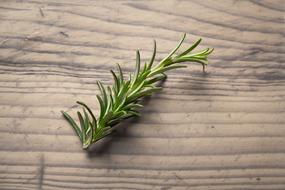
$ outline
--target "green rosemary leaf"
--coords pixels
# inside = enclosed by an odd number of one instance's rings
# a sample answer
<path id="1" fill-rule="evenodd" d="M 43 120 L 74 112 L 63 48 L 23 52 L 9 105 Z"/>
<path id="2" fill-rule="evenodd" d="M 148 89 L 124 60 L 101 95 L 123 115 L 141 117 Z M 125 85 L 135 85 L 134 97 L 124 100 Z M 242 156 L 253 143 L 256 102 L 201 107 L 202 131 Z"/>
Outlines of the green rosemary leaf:
<path id="1" fill-rule="evenodd" d="M 128 102 L 133 102 L 133 101 L 145 96 L 151 95 L 152 93 L 160 91 L 162 88 L 160 87 L 155 87 L 153 88 L 141 91 L 138 93 L 134 94 L 134 95 L 129 97 L 127 102 L 130 103 Z"/>
<path id="2" fill-rule="evenodd" d="M 126 112 L 125 110 L 118 110 L 120 111 L 116 111 L 113 116 L 114 118 L 118 118 L 127 113 Z"/>
<path id="3" fill-rule="evenodd" d="M 79 111 L 77 112 L 80 123 L 82 134 L 82 139 L 84 143 L 86 139 L 86 132 L 85 127 L 86 129 L 84 120 L 80 112 Z"/>
<path id="4" fill-rule="evenodd" d="M 208 61 L 203 60 L 205 59 L 193 58 L 186 58 L 188 59 L 183 60 L 185 59 L 178 60 L 177 62 L 184 62 L 185 60 L 188 61 L 199 63 L 203 65 L 203 66 L 208 64 Z"/>
<path id="5" fill-rule="evenodd" d="M 100 130 L 99 134 L 101 135 L 98 135 L 94 136 L 93 141 L 96 142 L 105 137 L 111 134 L 113 131 L 111 127 L 107 127 L 103 128 L 102 130 Z"/>
<path id="6" fill-rule="evenodd" d="M 91 121 L 89 125 L 90 125 L 90 132 L 88 134 L 87 139 L 83 144 L 83 149 L 87 149 L 89 146 L 91 142 L 92 144 L 93 135 L 95 134 L 94 131 L 95 130 L 92 126 L 92 125 Z"/>
<path id="7" fill-rule="evenodd" d="M 84 117 L 84 125 L 86 133 L 87 135 L 89 133 L 91 129 L 89 116 L 88 115 L 85 109 L 83 109 Z"/>
<path id="8" fill-rule="evenodd" d="M 124 78 L 122 70 L 119 64 L 117 64 L 118 69 L 119 73 L 119 77 L 118 77 L 120 84 L 120 86 L 123 82 Z"/>
<path id="9" fill-rule="evenodd" d="M 107 96 L 107 105 L 106 110 L 104 114 L 105 117 L 110 111 L 112 104 L 110 98 L 110 96 Z"/>
<path id="10" fill-rule="evenodd" d="M 105 116 L 103 121 L 102 119 L 103 123 L 104 124 L 105 124 L 112 118 L 113 114 L 113 112 L 112 111 L 108 112 Z"/>
<path id="11" fill-rule="evenodd" d="M 96 95 L 97 98 L 100 105 L 100 112 L 99 121 L 102 119 L 105 112 L 105 107 L 101 97 L 98 95 Z"/>
<path id="12" fill-rule="evenodd" d="M 140 79 L 138 82 L 139 83 L 143 82 L 148 76 L 151 72 L 151 70 L 146 70 L 145 72 L 141 74 Z"/>
<path id="13" fill-rule="evenodd" d="M 131 110 L 127 112 L 133 116 L 141 117 L 139 116 L 141 116 L 139 112 L 132 110 Z"/>
<path id="14" fill-rule="evenodd" d="M 71 118 L 69 114 L 67 114 L 67 112 L 62 111 L 62 113 L 64 117 L 70 124 L 73 128 L 79 137 L 82 143 L 83 143 L 82 134 L 81 130 L 80 129 L 73 119 Z"/>
<path id="15" fill-rule="evenodd" d="M 136 65 L 135 74 L 133 79 L 133 83 L 135 83 L 138 77 L 140 70 L 140 53 L 138 50 L 136 53 Z"/>
<path id="16" fill-rule="evenodd" d="M 185 32 L 182 38 L 176 47 L 176 48 L 173 49 L 166 58 L 165 58 L 161 61 L 163 62 L 169 58 L 179 49 L 183 42 L 186 36 L 186 34 Z"/>
<path id="17" fill-rule="evenodd" d="M 119 100 L 121 100 L 126 94 L 129 88 L 130 82 L 131 81 L 126 81 L 128 82 L 124 82 L 123 85 L 123 86 L 118 94 Z"/>
<path id="18" fill-rule="evenodd" d="M 201 43 L 202 39 L 201 38 L 198 40 L 190 47 L 182 53 L 178 56 L 182 56 L 185 55 L 189 53 L 194 49 Z"/>
<path id="19" fill-rule="evenodd" d="M 92 123 L 91 123 L 88 115 L 85 109 L 83 109 L 84 115 L 84 120 L 85 134 L 86 132 L 85 136 L 85 140 L 83 144 L 83 147 L 84 149 L 88 148 L 89 145 L 92 140 L 93 132 L 94 134 L 93 130 Z"/>
<path id="20" fill-rule="evenodd" d="M 178 51 L 186 37 L 185 33 L 176 47 L 163 59 L 157 64 L 153 66 L 156 55 L 156 42 L 154 41 L 153 53 L 149 62 L 144 64 L 143 68 L 141 70 L 141 60 L 139 51 L 136 52 L 136 65 L 134 74 L 129 74 L 129 79 L 124 79 L 123 72 L 119 64 L 117 64 L 118 70 L 118 75 L 112 69 L 111 72 L 113 76 L 114 83 L 112 87 L 108 86 L 105 88 L 99 80 L 97 83 L 102 96 L 96 95 L 96 96 L 100 105 L 100 113 L 97 121 L 92 111 L 84 102 L 76 102 L 83 106 L 83 117 L 79 111 L 78 114 L 81 130 L 74 121 L 67 113 L 63 112 L 64 117 L 75 130 L 81 141 L 84 149 L 88 148 L 92 144 L 110 134 L 114 131 L 113 127 L 122 121 L 126 119 L 140 115 L 138 109 L 143 106 L 139 103 L 141 99 L 154 93 L 161 90 L 163 88 L 155 86 L 155 82 L 163 81 L 167 76 L 165 72 L 178 68 L 187 67 L 181 62 L 194 62 L 202 64 L 204 70 L 208 63 L 207 59 L 209 54 L 213 52 L 214 49 L 207 48 L 202 51 L 191 53 L 201 42 L 201 38 L 188 48 L 178 55 L 174 55 Z M 89 115 L 91 116 L 92 120 L 90 120 Z"/>
<path id="21" fill-rule="evenodd" d="M 133 96 L 132 95 L 137 93 L 144 85 L 144 81 L 141 81 L 141 83 L 137 85 L 137 87 L 133 90 L 132 91 L 129 95 L 129 96 Z"/>
<path id="22" fill-rule="evenodd" d="M 127 99 L 127 98 L 125 95 L 123 99 L 121 100 L 123 101 L 120 101 L 118 106 L 115 111 L 117 112 L 118 111 L 124 106 Z"/>
<path id="23" fill-rule="evenodd" d="M 98 81 L 97 84 L 101 92 L 102 98 L 104 105 L 105 106 L 107 107 L 107 102 L 108 104 L 107 97 L 106 91 L 104 87 L 100 81 Z"/>
<path id="24" fill-rule="evenodd" d="M 210 48 L 208 52 L 205 53 L 205 55 L 207 55 L 211 54 L 214 50 L 214 48 Z"/>
<path id="25" fill-rule="evenodd" d="M 148 66 L 148 70 L 150 70 L 154 62 L 156 54 L 156 42 L 154 39 L 154 46 L 153 50 L 154 48 L 153 53 L 151 59 Z"/>
<path id="26" fill-rule="evenodd" d="M 130 104 L 129 104 L 126 106 L 125 107 L 126 110 L 133 109 L 131 110 L 137 109 L 143 107 L 143 105 L 136 103 L 132 103 Z"/>
<path id="27" fill-rule="evenodd" d="M 91 110 L 85 103 L 78 101 L 76 102 L 86 108 L 89 113 L 91 116 L 93 120 L 94 122 L 95 120 L 95 124 L 97 122 L 95 117 Z"/>
<path id="28" fill-rule="evenodd" d="M 113 107 L 114 101 L 112 91 L 110 86 L 107 87 L 107 88 L 109 95 L 110 107 Z"/>
<path id="29" fill-rule="evenodd" d="M 123 119 L 119 117 L 118 118 L 112 119 L 107 123 L 107 125 L 112 127 L 116 125 L 122 121 Z"/>
<path id="30" fill-rule="evenodd" d="M 141 73 L 145 73 L 147 69 L 147 63 L 145 63 L 141 72 Z"/>
<path id="31" fill-rule="evenodd" d="M 155 75 L 164 73 L 166 71 L 174 69 L 188 67 L 185 65 L 173 65 L 171 66 L 167 66 L 161 69 L 154 72 L 149 75 L 150 77 L 155 76 Z"/>
<path id="32" fill-rule="evenodd" d="M 113 74 L 114 82 L 114 87 L 113 90 L 114 88 L 114 93 L 117 94 L 119 90 L 120 86 L 120 82 L 113 70 L 111 70 L 112 76 Z"/>
<path id="33" fill-rule="evenodd" d="M 146 80 L 146 84 L 152 84 L 156 82 L 164 80 L 166 78 L 165 74 L 162 73 L 156 77 L 150 78 L 147 82 Z"/>

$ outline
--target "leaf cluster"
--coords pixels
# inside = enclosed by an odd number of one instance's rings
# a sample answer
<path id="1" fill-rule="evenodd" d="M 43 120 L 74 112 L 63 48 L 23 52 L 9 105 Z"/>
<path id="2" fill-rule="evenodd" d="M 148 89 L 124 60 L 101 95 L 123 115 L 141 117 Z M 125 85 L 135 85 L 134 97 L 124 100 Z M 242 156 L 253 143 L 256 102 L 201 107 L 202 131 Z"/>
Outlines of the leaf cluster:
<path id="1" fill-rule="evenodd" d="M 100 105 L 100 113 L 97 120 L 90 108 L 84 102 L 76 102 L 83 107 L 83 113 L 78 111 L 77 113 L 79 121 L 79 126 L 71 117 L 67 112 L 62 111 L 64 117 L 71 125 L 79 137 L 85 150 L 87 148 L 92 144 L 110 134 L 114 131 L 114 126 L 124 120 L 133 117 L 140 116 L 139 108 L 143 107 L 140 102 L 141 99 L 154 93 L 161 90 L 162 88 L 154 85 L 159 81 L 165 80 L 166 76 L 165 72 L 169 70 L 186 67 L 182 62 L 194 62 L 202 64 L 203 70 L 208 63 L 207 56 L 214 50 L 209 48 L 195 53 L 191 52 L 201 43 L 201 38 L 181 53 L 177 53 L 177 52 L 185 39 L 186 35 L 185 33 L 177 46 L 162 60 L 158 64 L 154 65 L 156 54 L 156 42 L 154 41 L 153 55 L 148 62 L 141 66 L 141 60 L 139 51 L 136 52 L 136 63 L 135 72 L 127 77 L 124 74 L 119 64 L 117 64 L 117 72 L 112 70 L 110 71 L 113 77 L 114 83 L 112 86 L 104 86 L 100 81 L 96 82 L 101 93 L 97 98 Z"/>

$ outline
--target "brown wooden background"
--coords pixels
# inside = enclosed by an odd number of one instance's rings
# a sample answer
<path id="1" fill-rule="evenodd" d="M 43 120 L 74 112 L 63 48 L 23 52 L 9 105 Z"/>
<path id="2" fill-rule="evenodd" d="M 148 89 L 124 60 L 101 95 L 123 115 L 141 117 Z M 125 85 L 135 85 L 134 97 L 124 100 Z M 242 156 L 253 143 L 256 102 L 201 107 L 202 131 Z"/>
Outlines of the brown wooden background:
<path id="1" fill-rule="evenodd" d="M 26 190 L 37 189 L 143 189 L 155 189 L 168 190 L 179 189 L 202 190 L 238 190 L 270 190 L 285 189 L 285 94 L 284 1 L 255 0 L 247 1 L 206 0 L 182 1 L 95 1 L 77 0 L 73 1 L 61 0 L 0 0 L 0 154 L 0 189 Z M 160 59 L 174 47 L 185 31 L 188 35 L 186 46 L 200 37 L 204 40 L 201 47 L 215 47 L 206 75 L 202 73 L 201 65 L 189 64 L 188 68 L 170 72 L 168 80 L 163 84 L 165 90 L 147 101 L 141 119 L 125 122 L 119 131 L 110 138 L 95 145 L 89 153 L 81 149 L 79 139 L 60 114 L 60 110 L 76 111 L 75 101 L 80 100 L 90 104 L 94 110 L 98 109 L 95 96 L 98 92 L 95 82 L 100 79 L 106 84 L 110 84 L 112 78 L 108 70 L 115 68 L 115 63 L 120 63 L 126 72 L 133 70 L 135 63 L 135 50 L 140 49 L 144 59 L 149 58 L 152 52 L 152 40 L 156 38 L 158 45 L 158 59 Z"/>

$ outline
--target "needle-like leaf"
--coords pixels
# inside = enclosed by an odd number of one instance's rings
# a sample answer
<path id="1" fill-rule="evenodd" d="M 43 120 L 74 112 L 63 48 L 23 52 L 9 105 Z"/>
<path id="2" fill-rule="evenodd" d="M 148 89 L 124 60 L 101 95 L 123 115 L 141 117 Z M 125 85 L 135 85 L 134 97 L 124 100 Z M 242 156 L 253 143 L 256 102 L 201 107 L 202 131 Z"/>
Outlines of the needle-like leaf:
<path id="1" fill-rule="evenodd" d="M 76 102 L 86 108 L 94 121 L 96 122 L 96 119 L 93 113 L 89 107 L 84 103 L 79 101 Z"/>
<path id="2" fill-rule="evenodd" d="M 86 139 L 86 129 L 84 120 L 80 112 L 79 111 L 77 112 L 80 123 L 82 134 L 82 139 L 84 143 Z"/>
<path id="3" fill-rule="evenodd" d="M 190 47 L 182 53 L 178 56 L 182 56 L 185 55 L 189 53 L 199 45 L 202 40 L 201 38 L 198 40 Z"/>
<path id="4" fill-rule="evenodd" d="M 138 50 L 136 53 L 136 67 L 135 74 L 133 80 L 134 82 L 132 83 L 135 83 L 138 77 L 140 70 L 140 53 Z"/>
<path id="5" fill-rule="evenodd" d="M 64 117 L 70 124 L 73 128 L 79 137 L 82 143 L 83 143 L 82 134 L 81 130 L 80 129 L 73 119 L 70 117 L 70 115 L 63 111 L 62 112 L 62 113 Z"/>
<path id="6" fill-rule="evenodd" d="M 150 70 L 154 62 L 156 54 L 156 42 L 154 39 L 154 46 L 153 50 L 154 48 L 153 53 L 151 59 L 147 68 L 149 70 Z"/>
<path id="7" fill-rule="evenodd" d="M 118 79 L 116 74 L 115 74 L 113 70 L 111 70 L 112 76 L 113 74 L 114 82 L 114 88 L 113 88 L 115 92 L 113 93 L 117 94 L 119 91 L 120 83 L 119 79 Z"/>

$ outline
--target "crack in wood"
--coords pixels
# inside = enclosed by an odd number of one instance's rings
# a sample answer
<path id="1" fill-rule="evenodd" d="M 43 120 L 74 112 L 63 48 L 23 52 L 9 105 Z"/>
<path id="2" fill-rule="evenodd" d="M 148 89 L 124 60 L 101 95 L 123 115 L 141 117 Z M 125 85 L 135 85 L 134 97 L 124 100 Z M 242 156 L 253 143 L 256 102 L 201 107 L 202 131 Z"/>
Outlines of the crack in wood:
<path id="1" fill-rule="evenodd" d="M 39 163 L 38 174 L 39 183 L 38 184 L 38 189 L 41 190 L 42 190 L 43 183 L 44 179 L 45 167 L 45 161 L 44 154 L 41 154 Z"/>

